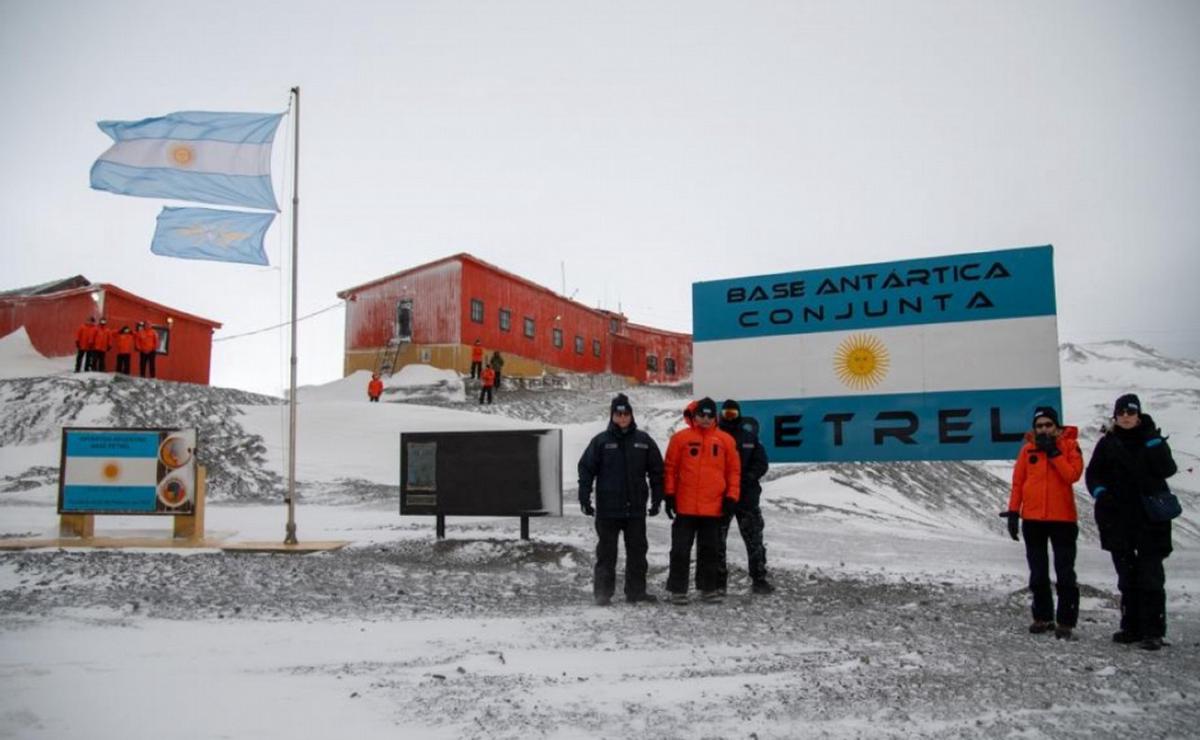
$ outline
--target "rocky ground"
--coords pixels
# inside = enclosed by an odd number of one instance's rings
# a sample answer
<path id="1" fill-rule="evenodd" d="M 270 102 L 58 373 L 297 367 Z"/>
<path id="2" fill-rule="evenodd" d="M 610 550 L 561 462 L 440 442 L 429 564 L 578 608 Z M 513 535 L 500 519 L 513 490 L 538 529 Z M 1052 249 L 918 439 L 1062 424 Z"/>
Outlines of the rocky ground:
<path id="1" fill-rule="evenodd" d="M 90 628 L 150 629 L 162 620 L 228 625 L 272 623 L 321 631 L 332 624 L 401 625 L 421 647 L 396 651 L 381 643 L 374 659 L 309 663 L 300 658 L 285 670 L 294 674 L 333 674 L 354 682 L 355 693 L 384 707 L 400 727 L 424 726 L 459 737 L 1070 737 L 1189 737 L 1200 721 L 1200 613 L 1189 599 L 1172 617 L 1172 645 L 1156 654 L 1110 643 L 1118 612 L 1109 582 L 1086 585 L 1078 640 L 1027 635 L 1027 598 L 1019 572 L 998 582 L 981 573 L 934 576 L 801 565 L 775 567 L 776 595 L 750 596 L 744 571 L 735 566 L 729 596 L 723 604 L 636 605 L 591 606 L 591 521 L 575 516 L 536 522 L 536 540 L 521 542 L 507 521 L 455 525 L 451 539 L 436 543 L 422 525 L 395 525 L 397 540 L 308 557 L 142 552 L 41 551 L 0 554 L 0 621 L 9 640 L 54 619 L 79 620 Z M 666 526 L 652 528 L 651 584 L 659 593 L 665 578 Z M 779 535 L 792 531 L 794 513 L 771 511 Z M 446 624 L 460 625 L 467 636 L 445 637 Z"/>

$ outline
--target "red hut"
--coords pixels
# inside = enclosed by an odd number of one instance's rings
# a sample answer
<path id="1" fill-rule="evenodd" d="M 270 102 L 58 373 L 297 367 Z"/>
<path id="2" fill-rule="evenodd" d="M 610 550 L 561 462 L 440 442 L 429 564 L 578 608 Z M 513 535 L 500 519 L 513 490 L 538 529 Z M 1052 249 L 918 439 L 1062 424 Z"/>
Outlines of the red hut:
<path id="1" fill-rule="evenodd" d="M 35 349 L 47 357 L 75 355 L 75 331 L 89 317 L 106 318 L 109 327 L 116 331 L 127 324 L 132 330 L 140 320 L 149 323 L 159 335 L 157 378 L 208 385 L 209 379 L 213 332 L 222 326 L 217 322 L 188 314 L 141 297 L 108 283 L 93 284 L 81 275 L 67 279 L 0 293 L 0 338 L 24 326 Z M 115 359 L 110 351 L 105 367 L 115 367 Z"/>
<path id="2" fill-rule="evenodd" d="M 418 363 L 468 372 L 472 346 L 478 339 L 489 357 L 497 349 L 505 357 L 504 376 L 537 376 L 545 372 L 614 373 L 639 382 L 669 382 L 691 377 L 691 336 L 628 323 L 624 314 L 591 308 L 463 252 L 338 292 L 346 302 L 344 371 L 347 375 L 359 369 L 392 372 L 407 364 Z"/>

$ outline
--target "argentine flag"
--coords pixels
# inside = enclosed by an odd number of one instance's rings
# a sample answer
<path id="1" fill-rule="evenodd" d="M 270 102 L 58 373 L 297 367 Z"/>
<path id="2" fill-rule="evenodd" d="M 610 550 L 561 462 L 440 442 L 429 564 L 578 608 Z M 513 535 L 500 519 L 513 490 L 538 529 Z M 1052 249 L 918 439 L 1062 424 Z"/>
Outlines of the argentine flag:
<path id="1" fill-rule="evenodd" d="M 139 121 L 100 121 L 97 126 L 114 140 L 114 144 L 98 158 L 91 170 L 90 187 L 119 194 L 241 206 L 278 211 L 270 177 L 270 161 L 273 138 L 283 114 L 238 113 L 187 111 Z"/>
<path id="2" fill-rule="evenodd" d="M 264 236 L 276 215 L 272 213 L 242 212 L 215 209 L 164 207 L 157 219 L 157 225 L 151 248 L 152 253 L 171 257 L 244 263 L 265 266 L 269 264 L 263 245 Z"/>

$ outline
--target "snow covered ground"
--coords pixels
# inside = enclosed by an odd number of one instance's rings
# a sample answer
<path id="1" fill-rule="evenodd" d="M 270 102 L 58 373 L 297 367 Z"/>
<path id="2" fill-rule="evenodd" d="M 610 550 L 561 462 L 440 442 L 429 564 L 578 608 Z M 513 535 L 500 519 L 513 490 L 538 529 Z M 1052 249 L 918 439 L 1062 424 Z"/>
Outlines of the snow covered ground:
<path id="1" fill-rule="evenodd" d="M 723 604 L 591 606 L 592 524 L 575 506 L 574 459 L 607 414 L 608 392 L 565 390 L 503 392 L 493 407 L 479 408 L 457 379 L 425 367 L 390 381 L 384 404 L 367 404 L 364 376 L 299 391 L 299 539 L 353 541 L 341 552 L 303 557 L 148 550 L 40 550 L 0 553 L 0 738 L 287 737 L 1057 737 L 1195 737 L 1200 715 L 1200 483 L 1200 368 L 1125 342 L 1062 348 L 1066 419 L 1081 426 L 1087 455 L 1114 396 L 1134 387 L 1168 432 L 1182 470 L 1173 483 L 1188 509 L 1176 528 L 1176 552 L 1167 562 L 1171 647 L 1155 654 L 1110 643 L 1117 619 L 1113 570 L 1085 520 L 1078 566 L 1084 596 L 1077 641 L 1029 635 L 1023 548 L 1002 533 L 1008 463 L 776 466 L 764 487 L 768 554 L 776 595 L 750 596 L 739 541 L 730 537 L 731 595 Z M 207 528 L 239 540 L 282 539 L 286 513 L 281 494 L 286 417 L 279 400 L 234 391 L 70 373 L 66 363 L 35 358 L 9 336 L 0 343 L 0 538 L 54 534 L 59 430 L 63 424 L 199 426 L 214 479 Z M 532 520 L 532 541 L 520 541 L 516 520 L 451 518 L 446 541 L 435 540 L 432 519 L 398 516 L 398 434 L 405 430 L 507 428 L 556 426 L 563 430 L 565 517 Z M 664 446 L 690 388 L 633 389 L 637 421 Z M 670 525 L 662 516 L 650 520 L 651 591 L 663 593 Z M 97 534 L 170 533 L 167 519 L 98 518 Z"/>

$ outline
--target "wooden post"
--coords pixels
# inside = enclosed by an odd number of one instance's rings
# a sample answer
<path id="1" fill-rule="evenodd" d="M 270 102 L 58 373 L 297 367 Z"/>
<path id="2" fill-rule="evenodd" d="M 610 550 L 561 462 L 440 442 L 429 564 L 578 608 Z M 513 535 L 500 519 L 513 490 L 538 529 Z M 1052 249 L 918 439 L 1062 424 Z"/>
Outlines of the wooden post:
<path id="1" fill-rule="evenodd" d="M 94 538 L 94 515 L 90 514 L 64 514 L 60 516 L 60 536 L 65 537 L 70 537 L 75 536 L 83 538 Z"/>
<path id="2" fill-rule="evenodd" d="M 196 495 L 193 515 L 187 516 L 177 516 L 173 517 L 174 530 L 173 535 L 176 539 L 182 538 L 191 541 L 204 540 L 205 529 L 206 467 L 198 465 L 196 469 Z"/>
<path id="3" fill-rule="evenodd" d="M 520 536 L 522 540 L 530 540 L 529 529 L 529 516 L 520 516 Z"/>
<path id="4" fill-rule="evenodd" d="M 445 516 L 440 514 L 436 516 L 436 535 L 437 539 L 445 539 Z"/>

